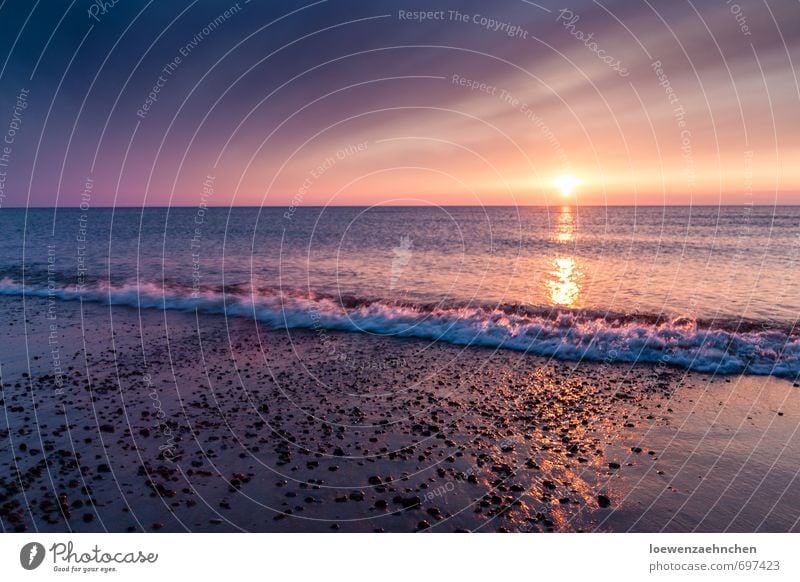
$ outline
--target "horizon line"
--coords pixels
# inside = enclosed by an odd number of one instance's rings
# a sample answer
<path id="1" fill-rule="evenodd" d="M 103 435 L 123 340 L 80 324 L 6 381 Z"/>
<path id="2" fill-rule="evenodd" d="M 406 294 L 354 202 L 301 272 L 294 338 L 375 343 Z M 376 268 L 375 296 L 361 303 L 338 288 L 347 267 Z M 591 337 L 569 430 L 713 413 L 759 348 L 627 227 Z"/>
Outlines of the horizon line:
<path id="1" fill-rule="evenodd" d="M 657 208 L 726 207 L 751 207 L 755 208 L 800 207 L 800 202 L 795 203 L 767 204 L 742 203 L 708 204 L 580 204 L 573 203 L 549 204 L 519 204 L 515 205 L 501 204 L 488 204 L 484 205 L 468 204 L 447 204 L 413 205 L 383 204 L 364 205 L 354 204 L 293 206 L 289 205 L 176 205 L 169 206 L 157 205 L 146 205 L 142 206 L 130 205 L 109 206 L 105 205 L 93 205 L 82 211 L 86 212 L 92 209 L 158 209 L 181 208 L 195 209 L 200 208 L 210 209 L 223 208 L 265 208 L 288 209 L 293 208 L 297 210 L 304 208 L 432 208 L 440 207 L 453 208 L 538 208 L 561 207 L 608 208 Z M 71 206 L 1 206 L 0 210 L 54 210 L 81 209 L 79 205 Z"/>

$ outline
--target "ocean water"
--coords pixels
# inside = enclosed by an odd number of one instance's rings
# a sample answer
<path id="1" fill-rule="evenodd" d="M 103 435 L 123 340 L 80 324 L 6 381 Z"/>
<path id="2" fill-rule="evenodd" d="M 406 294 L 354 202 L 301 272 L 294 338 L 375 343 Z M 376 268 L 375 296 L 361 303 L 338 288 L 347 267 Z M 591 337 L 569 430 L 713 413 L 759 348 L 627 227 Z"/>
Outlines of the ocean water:
<path id="1" fill-rule="evenodd" d="M 796 327 L 800 310 L 800 207 L 378 207 L 364 208 L 182 208 L 0 209 L 0 294 L 48 297 L 54 301 L 96 301 L 149 309 L 175 309 L 256 318 L 272 328 L 317 328 L 424 338 L 464 345 L 492 346 L 571 360 L 663 363 L 703 372 L 775 375 L 794 378 L 800 373 L 800 333 Z"/>

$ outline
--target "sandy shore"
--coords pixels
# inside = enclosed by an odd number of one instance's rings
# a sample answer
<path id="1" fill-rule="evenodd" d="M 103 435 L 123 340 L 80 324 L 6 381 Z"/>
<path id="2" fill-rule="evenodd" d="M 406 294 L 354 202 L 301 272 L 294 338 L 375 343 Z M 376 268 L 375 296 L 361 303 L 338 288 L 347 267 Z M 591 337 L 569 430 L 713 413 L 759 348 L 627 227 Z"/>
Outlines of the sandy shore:
<path id="1" fill-rule="evenodd" d="M 674 368 L 557 362 L 509 351 L 466 348 L 416 340 L 316 331 L 268 331 L 249 320 L 88 304 L 2 297 L 2 417 L 0 429 L 0 520 L 4 531 L 572 531 L 800 531 L 800 389 L 785 380 L 759 377 L 712 377 Z"/>

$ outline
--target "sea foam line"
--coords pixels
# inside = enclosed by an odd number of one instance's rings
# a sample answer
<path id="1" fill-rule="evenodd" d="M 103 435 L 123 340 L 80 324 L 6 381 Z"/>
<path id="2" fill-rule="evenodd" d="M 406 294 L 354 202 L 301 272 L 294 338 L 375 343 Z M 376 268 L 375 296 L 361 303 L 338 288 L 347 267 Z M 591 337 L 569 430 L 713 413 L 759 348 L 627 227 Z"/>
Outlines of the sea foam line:
<path id="1" fill-rule="evenodd" d="M 347 306 L 331 297 L 316 297 L 275 291 L 252 293 L 228 293 L 217 290 L 194 292 L 147 283 L 111 285 L 100 283 L 81 290 L 66 287 L 24 286 L 8 278 L 0 281 L 0 295 L 17 295 L 98 302 L 139 308 L 164 309 L 253 318 L 273 329 L 292 328 L 323 329 L 420 338 L 460 345 L 509 349 L 571 361 L 584 360 L 623 363 L 663 363 L 705 373 L 770 375 L 794 378 L 800 374 L 800 339 L 777 330 L 739 332 L 722 329 L 705 329 L 684 318 L 660 322 L 642 319 L 608 319 L 588 312 L 562 311 L 548 316 L 483 307 L 428 307 L 392 304 L 378 301 L 348 302 Z"/>

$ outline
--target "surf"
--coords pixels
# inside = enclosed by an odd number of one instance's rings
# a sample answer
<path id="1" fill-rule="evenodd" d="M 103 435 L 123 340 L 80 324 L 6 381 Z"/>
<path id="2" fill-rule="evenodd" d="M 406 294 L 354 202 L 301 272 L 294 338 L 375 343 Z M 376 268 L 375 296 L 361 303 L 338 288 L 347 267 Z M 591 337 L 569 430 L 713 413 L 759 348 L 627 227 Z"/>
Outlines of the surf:
<path id="1" fill-rule="evenodd" d="M 794 329 L 752 322 L 700 322 L 684 317 L 668 317 L 662 314 L 625 315 L 587 310 L 554 309 L 519 305 L 477 305 L 469 303 L 424 304 L 347 296 L 337 297 L 318 293 L 234 285 L 196 289 L 179 285 L 136 281 L 116 283 L 97 281 L 82 286 L 56 283 L 26 285 L 5 277 L 0 282 L 0 295 L 37 297 L 53 301 L 87 301 L 145 309 L 158 309 L 252 318 L 271 329 L 306 329 L 355 332 L 438 341 L 456 345 L 506 349 L 569 361 L 667 365 L 703 373 L 769 375 L 790 378 L 800 376 L 800 339 Z"/>

